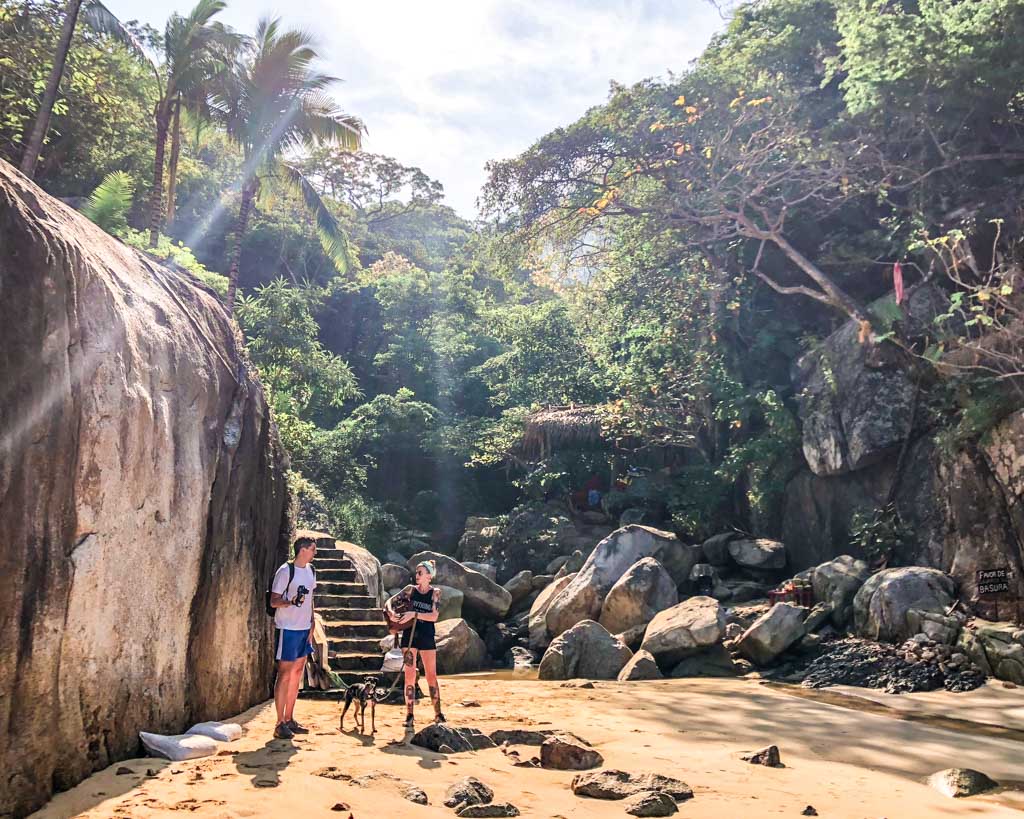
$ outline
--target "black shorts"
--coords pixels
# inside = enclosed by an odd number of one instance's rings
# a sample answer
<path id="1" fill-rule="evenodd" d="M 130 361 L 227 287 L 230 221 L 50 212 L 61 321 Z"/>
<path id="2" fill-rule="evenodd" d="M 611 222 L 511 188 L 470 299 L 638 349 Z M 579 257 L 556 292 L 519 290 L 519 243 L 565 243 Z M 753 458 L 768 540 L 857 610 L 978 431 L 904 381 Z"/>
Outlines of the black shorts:
<path id="1" fill-rule="evenodd" d="M 427 630 L 422 628 L 422 624 L 417 624 L 415 629 L 409 629 L 401 633 L 400 647 L 405 648 L 413 648 L 419 650 L 436 650 L 435 636 L 433 629 Z M 412 635 L 412 641 L 410 647 L 410 635 Z"/>

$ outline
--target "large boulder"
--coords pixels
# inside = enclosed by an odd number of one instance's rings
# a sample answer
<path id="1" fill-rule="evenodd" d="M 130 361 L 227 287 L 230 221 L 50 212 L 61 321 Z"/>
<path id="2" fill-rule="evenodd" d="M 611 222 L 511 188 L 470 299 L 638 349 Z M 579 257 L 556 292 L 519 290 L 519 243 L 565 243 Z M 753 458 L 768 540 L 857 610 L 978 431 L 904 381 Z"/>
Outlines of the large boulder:
<path id="1" fill-rule="evenodd" d="M 438 622 L 444 621 L 462 618 L 462 610 L 465 597 L 461 590 L 449 586 L 439 585 L 435 587 L 440 590 L 439 613 Z"/>
<path id="2" fill-rule="evenodd" d="M 730 540 L 727 547 L 730 556 L 736 564 L 744 568 L 759 570 L 775 570 L 784 568 L 786 564 L 786 553 L 784 544 L 778 541 L 762 538 L 752 539 L 745 538 Z"/>
<path id="3" fill-rule="evenodd" d="M 546 621 L 548 610 L 552 602 L 560 591 L 564 589 L 575 578 L 575 574 L 570 574 L 553 581 L 545 587 L 540 592 L 531 607 L 528 620 L 528 633 L 529 645 L 533 648 L 539 650 L 545 649 L 550 642 Z"/>
<path id="4" fill-rule="evenodd" d="M 676 584 L 657 560 L 647 557 L 633 564 L 611 588 L 603 603 L 599 621 L 610 633 L 619 633 L 638 625 L 648 623 L 655 614 L 678 603 L 678 594 Z"/>
<path id="5" fill-rule="evenodd" d="M 854 596 L 870 575 L 868 564 L 849 555 L 841 555 L 835 559 L 818 565 L 812 572 L 811 581 L 816 600 L 832 605 L 831 619 L 835 625 L 841 628 L 846 626 L 852 618 L 852 607 Z"/>
<path id="6" fill-rule="evenodd" d="M 653 656 L 649 652 L 641 650 L 635 653 L 632 657 L 620 671 L 617 680 L 621 682 L 660 679 L 664 676 L 661 672 Z"/>
<path id="7" fill-rule="evenodd" d="M 460 560 L 469 561 L 482 561 L 489 560 L 492 556 L 494 544 L 499 536 L 500 528 L 500 519 L 496 518 L 476 517 L 467 517 L 464 532 L 458 544 L 457 555 Z"/>
<path id="8" fill-rule="evenodd" d="M 497 569 L 493 564 L 469 561 L 465 561 L 461 564 L 466 568 L 482 574 L 489 579 L 495 582 L 497 581 Z"/>
<path id="9" fill-rule="evenodd" d="M 718 643 L 682 660 L 673 668 L 668 676 L 675 678 L 708 677 L 730 677 L 737 676 L 739 670 L 734 662 L 730 653 L 723 644 Z"/>
<path id="10" fill-rule="evenodd" d="M 764 614 L 759 617 L 741 636 L 736 643 L 736 650 L 744 657 L 761 666 L 767 666 L 788 648 L 804 636 L 805 632 L 804 622 L 808 609 L 788 603 L 777 603 Z"/>
<path id="11" fill-rule="evenodd" d="M 515 575 L 504 584 L 504 588 L 509 592 L 513 606 L 530 595 L 533 590 L 533 573 L 529 570 L 523 570 Z"/>
<path id="12" fill-rule="evenodd" d="M 265 699 L 273 676 L 272 624 L 264 610 L 263 590 L 287 555 L 289 523 L 284 453 L 262 387 L 241 346 L 241 336 L 217 297 L 200 282 L 120 243 L 0 161 L 0 576 L 0 689 L 6 721 L 0 737 L 0 814 L 23 816 L 95 771 L 137 754 L 139 730 L 177 734 L 193 723 L 240 712 Z"/>
<path id="13" fill-rule="evenodd" d="M 440 674 L 455 674 L 481 670 L 487 665 L 487 649 L 485 643 L 471 626 L 463 619 L 456 619 L 437 623 L 435 627 L 435 637 L 437 649 L 437 669 Z"/>
<path id="14" fill-rule="evenodd" d="M 973 635 L 982 653 L 980 658 L 972 657 L 983 668 L 987 665 L 994 677 L 1024 686 L 1024 628 L 1016 624 L 976 620 Z M 977 649 L 972 653 L 977 654 Z"/>
<path id="15" fill-rule="evenodd" d="M 630 525 L 614 531 L 597 545 L 571 583 L 559 592 L 549 606 L 546 622 L 548 633 L 553 638 L 581 620 L 599 618 L 604 599 L 613 586 L 632 565 L 644 557 L 656 557 L 677 585 L 686 582 L 693 565 L 698 561 L 700 548 L 682 544 L 674 534 L 639 525 Z"/>
<path id="16" fill-rule="evenodd" d="M 404 564 L 384 563 L 381 567 L 382 578 L 385 589 L 403 588 L 412 582 L 412 575 Z"/>
<path id="17" fill-rule="evenodd" d="M 742 536 L 737 532 L 725 532 L 710 537 L 700 546 L 706 562 L 716 567 L 725 567 L 731 565 L 731 560 L 728 547 L 730 542 Z"/>
<path id="18" fill-rule="evenodd" d="M 410 571 L 414 571 L 416 565 L 423 560 L 432 560 L 436 562 L 437 573 L 432 581 L 436 584 L 453 587 L 463 592 L 465 597 L 463 606 L 467 612 L 486 620 L 499 620 L 507 613 L 511 603 L 511 596 L 506 590 L 484 575 L 467 567 L 450 557 L 436 552 L 426 551 L 413 555 L 407 562 Z"/>
<path id="19" fill-rule="evenodd" d="M 906 617 L 911 609 L 942 614 L 951 606 L 955 593 L 955 584 L 949 576 L 935 569 L 915 566 L 883 570 L 869 578 L 855 595 L 853 607 L 856 631 L 862 636 L 885 642 L 902 642 L 913 635 Z"/>
<path id="20" fill-rule="evenodd" d="M 803 357 L 794 368 L 793 378 L 802 430 L 802 449 L 807 462 L 814 474 L 825 476 L 855 471 L 877 462 L 894 452 L 908 435 L 908 419 L 915 417 L 911 409 L 917 389 L 900 352 L 890 345 L 858 343 L 859 324 L 852 320 L 845 323 L 817 348 Z M 911 289 L 904 307 L 907 320 L 926 320 L 942 311 L 947 300 L 938 288 L 928 286 Z"/>
<path id="21" fill-rule="evenodd" d="M 723 638 L 726 624 L 725 611 L 716 599 L 697 595 L 688 599 L 671 608 L 656 614 L 648 626 L 641 648 L 654 656 L 663 670 L 670 670 L 682 660 L 714 645 Z"/>
<path id="22" fill-rule="evenodd" d="M 539 677 L 543 680 L 565 680 L 578 678 L 614 680 L 632 656 L 630 649 L 598 623 L 586 619 L 553 640 L 542 658 L 539 669 Z"/>

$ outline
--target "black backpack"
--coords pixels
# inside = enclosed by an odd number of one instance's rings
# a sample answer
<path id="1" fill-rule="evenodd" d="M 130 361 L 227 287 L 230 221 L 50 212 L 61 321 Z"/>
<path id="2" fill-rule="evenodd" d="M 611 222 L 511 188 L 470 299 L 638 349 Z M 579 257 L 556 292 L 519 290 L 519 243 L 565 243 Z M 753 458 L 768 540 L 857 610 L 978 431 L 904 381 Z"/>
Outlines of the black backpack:
<path id="1" fill-rule="evenodd" d="M 271 578 L 270 583 L 266 592 L 265 601 L 266 613 L 271 617 L 275 616 L 276 610 L 271 604 L 272 586 L 277 573 L 276 569 Z M 287 564 L 289 568 L 289 575 L 288 586 L 286 586 L 286 591 L 294 578 L 295 570 L 294 563 L 290 561 Z"/>
<path id="2" fill-rule="evenodd" d="M 271 599 L 273 582 L 277 572 L 275 571 L 271 578 L 265 597 L 265 606 L 268 616 L 275 617 L 276 609 L 271 606 Z M 289 561 L 287 564 L 289 568 L 289 576 L 288 583 L 286 587 L 286 592 L 290 586 L 294 578 L 295 572 L 295 567 L 293 562 Z M 315 570 L 310 563 L 310 570 L 313 572 L 315 584 Z"/>

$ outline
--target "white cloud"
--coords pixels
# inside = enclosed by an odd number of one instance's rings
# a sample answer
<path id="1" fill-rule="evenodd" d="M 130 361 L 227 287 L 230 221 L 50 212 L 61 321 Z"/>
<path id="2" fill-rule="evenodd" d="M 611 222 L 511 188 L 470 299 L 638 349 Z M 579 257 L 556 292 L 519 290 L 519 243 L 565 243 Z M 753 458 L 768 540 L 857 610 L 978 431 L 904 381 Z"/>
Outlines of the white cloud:
<path id="1" fill-rule="evenodd" d="M 485 179 L 483 167 L 487 160 L 514 156 L 553 128 L 573 121 L 589 107 L 605 100 L 610 80 L 626 83 L 680 69 L 699 54 L 722 20 L 706 0 L 528 0 L 435 0 L 431 3 L 396 0 L 355 4 L 316 0 L 274 10 L 252 0 L 235 0 L 222 19 L 246 32 L 262 14 L 280 13 L 287 24 L 305 27 L 318 36 L 329 71 L 345 80 L 335 91 L 342 108 L 363 118 L 369 129 L 366 148 L 421 167 L 445 185 L 448 202 L 464 215 L 473 216 L 475 199 Z M 115 13 L 159 24 L 173 8 L 186 9 L 189 0 L 110 0 Z"/>

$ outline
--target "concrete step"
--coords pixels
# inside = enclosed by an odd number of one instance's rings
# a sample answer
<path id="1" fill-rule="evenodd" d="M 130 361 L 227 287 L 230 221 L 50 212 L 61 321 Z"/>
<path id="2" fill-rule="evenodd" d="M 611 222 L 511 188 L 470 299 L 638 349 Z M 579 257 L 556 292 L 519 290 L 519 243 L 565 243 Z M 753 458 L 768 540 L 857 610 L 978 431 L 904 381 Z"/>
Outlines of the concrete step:
<path id="1" fill-rule="evenodd" d="M 352 570 L 354 567 L 349 559 L 337 557 L 321 557 L 319 553 L 313 562 L 313 566 L 317 571 L 331 569 L 343 569 Z"/>
<path id="2" fill-rule="evenodd" d="M 356 621 L 385 623 L 382 610 L 378 608 L 324 607 L 317 608 L 326 623 L 333 622 L 347 622 Z"/>
<path id="3" fill-rule="evenodd" d="M 379 653 L 373 654 L 351 653 L 337 653 L 329 652 L 329 661 L 331 670 L 336 672 L 370 670 L 379 670 L 383 661 L 383 655 Z"/>
<path id="4" fill-rule="evenodd" d="M 360 637 L 353 637 L 329 639 L 328 644 L 329 655 L 340 654 L 376 654 L 382 657 L 379 643 L 382 637 Z"/>
<path id="5" fill-rule="evenodd" d="M 298 696 L 303 699 L 343 700 L 345 693 L 343 689 L 325 691 L 318 689 L 301 689 Z M 362 670 L 360 671 L 340 671 L 338 674 L 346 686 L 362 682 L 372 677 L 380 679 L 381 675 L 378 671 Z M 384 679 L 389 686 L 394 675 L 385 675 Z M 400 683 L 397 688 L 401 687 Z"/>
<path id="6" fill-rule="evenodd" d="M 318 547 L 317 549 L 316 560 L 323 559 L 343 559 L 348 560 L 348 558 L 344 551 L 344 550 L 336 548 Z"/>
<path id="7" fill-rule="evenodd" d="M 321 580 L 318 575 L 316 592 L 317 596 L 322 595 L 367 595 L 365 584 L 358 582 L 342 582 L 331 580 Z"/>
<path id="8" fill-rule="evenodd" d="M 325 622 L 325 631 L 328 638 L 352 638 L 365 639 L 380 638 L 387 635 L 387 628 L 383 622 L 369 621 L 353 621 L 335 621 Z"/>
<path id="9" fill-rule="evenodd" d="M 355 570 L 350 568 L 346 569 L 336 568 L 320 569 L 317 567 L 316 575 L 318 584 L 325 582 L 335 582 L 358 583 L 362 586 L 363 584 L 358 581 Z"/>
<path id="10" fill-rule="evenodd" d="M 344 608 L 365 609 L 376 608 L 377 604 L 376 599 L 366 594 L 358 595 L 349 595 L 317 594 L 315 602 L 318 611 L 324 608 Z"/>

